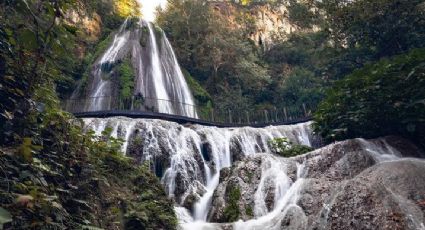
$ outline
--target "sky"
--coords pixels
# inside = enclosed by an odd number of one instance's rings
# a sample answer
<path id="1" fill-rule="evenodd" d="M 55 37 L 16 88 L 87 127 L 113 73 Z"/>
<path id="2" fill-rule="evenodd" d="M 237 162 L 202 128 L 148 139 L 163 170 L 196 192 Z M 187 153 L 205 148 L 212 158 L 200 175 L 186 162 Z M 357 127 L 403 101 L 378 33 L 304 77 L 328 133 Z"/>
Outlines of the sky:
<path id="1" fill-rule="evenodd" d="M 142 5 L 142 10 L 143 18 L 146 20 L 150 21 L 154 21 L 155 19 L 155 8 L 159 5 L 163 6 L 164 8 L 167 0 L 138 0 Z"/>

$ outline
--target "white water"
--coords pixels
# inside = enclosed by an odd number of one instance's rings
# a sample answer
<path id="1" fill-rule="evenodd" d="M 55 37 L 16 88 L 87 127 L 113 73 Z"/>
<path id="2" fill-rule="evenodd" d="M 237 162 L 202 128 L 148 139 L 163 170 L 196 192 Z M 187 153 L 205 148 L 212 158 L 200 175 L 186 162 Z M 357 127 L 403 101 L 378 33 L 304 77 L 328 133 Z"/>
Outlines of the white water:
<path id="1" fill-rule="evenodd" d="M 401 158 L 401 153 L 397 150 L 391 146 L 384 140 L 380 141 L 380 143 L 374 143 L 361 138 L 357 139 L 364 148 L 375 160 L 375 161 L 379 163 L 384 162 L 397 160 Z"/>
<path id="2" fill-rule="evenodd" d="M 95 119 L 97 118 L 84 119 L 86 126 L 95 130 L 96 134 L 100 134 L 105 128 L 109 127 L 113 129 L 112 136 L 124 138 L 125 142 L 123 149 L 132 156 L 140 156 L 134 153 L 135 148 L 142 156 L 141 160 L 149 160 L 155 171 L 163 171 L 161 181 L 167 193 L 176 202 L 175 211 L 181 228 L 190 230 L 229 229 L 251 230 L 258 229 L 281 229 L 282 222 L 289 213 L 295 213 L 297 227 L 307 230 L 307 217 L 303 210 L 298 204 L 305 185 L 309 182 L 309 178 L 305 178 L 312 163 L 317 161 L 327 153 L 332 153 L 331 148 L 337 148 L 338 144 L 328 146 L 311 153 L 313 157 L 303 156 L 289 159 L 279 157 L 271 154 L 266 141 L 276 137 L 287 137 L 295 143 L 309 145 L 311 136 L 310 123 L 286 126 L 281 126 L 261 128 L 225 128 L 207 127 L 196 125 L 186 127 L 172 122 L 157 120 L 116 117 L 117 118 Z M 234 165 L 234 158 L 247 157 L 261 157 L 261 176 L 253 187 L 252 200 L 254 215 L 253 219 L 244 221 L 240 220 L 233 223 L 220 224 L 207 222 L 214 193 L 220 184 L 219 180 L 222 169 Z M 397 160 L 402 155 L 384 140 L 369 141 L 362 139 L 350 140 L 361 145 L 356 151 L 364 151 L 375 159 L 377 163 Z M 326 226 L 327 217 L 333 204 L 333 199 L 324 205 L 322 223 Z M 190 196 L 198 197 L 191 210 L 186 208 L 185 203 Z M 270 208 L 268 197 L 270 192 L 274 193 L 272 206 Z M 134 144 L 137 139 L 141 140 L 141 145 Z M 158 163 L 163 164 L 164 168 L 159 168 Z"/>
<path id="3" fill-rule="evenodd" d="M 112 135 L 123 138 L 125 149 L 129 145 L 136 132 L 143 138 L 143 146 L 139 146 L 144 160 L 159 161 L 165 157 L 169 160 L 169 167 L 165 170 L 161 180 L 168 195 L 175 199 L 177 203 L 182 205 L 187 197 L 194 194 L 201 198 L 194 206 L 194 213 L 188 218 L 188 212 L 183 211 L 183 207 L 176 207 L 182 223 L 186 222 L 187 226 L 199 225 L 206 221 L 208 213 L 210 209 L 212 196 L 219 183 L 220 172 L 223 168 L 232 166 L 232 154 L 240 154 L 244 156 L 270 151 L 267 143 L 270 139 L 278 137 L 287 137 L 296 143 L 309 145 L 310 123 L 287 126 L 280 126 L 261 128 L 238 128 L 228 129 L 212 127 L 206 127 L 195 125 L 189 128 L 170 122 L 157 120 L 118 118 L 109 118 L 107 119 L 83 119 L 87 126 L 99 133 L 107 127 L 112 127 L 113 131 Z M 276 185 L 276 206 L 286 194 L 292 183 L 286 174 L 286 166 L 276 158 L 272 158 L 268 163 L 263 165 L 263 174 L 264 182 L 268 179 L 273 180 Z M 266 214 L 263 203 L 259 202 L 255 209 L 259 210 L 257 216 L 262 216 Z M 202 153 L 202 147 L 205 143 L 210 146 L 207 159 Z M 258 189 L 258 200 L 265 196 L 262 192 L 265 183 Z M 199 186 L 203 187 L 204 193 L 199 194 Z"/>
<path id="4" fill-rule="evenodd" d="M 151 64 L 152 62 L 151 68 L 151 72 L 153 76 L 154 84 L 154 89 L 156 98 L 163 100 L 158 102 L 159 111 L 166 113 L 172 113 L 172 107 L 168 100 L 170 100 L 166 90 L 164 82 L 165 80 L 161 70 L 162 68 L 160 60 L 157 41 L 156 36 L 151 23 L 148 23 L 148 27 L 150 36 L 149 36 L 151 47 Z"/>
<path id="5" fill-rule="evenodd" d="M 84 89 L 77 89 L 78 92 L 74 92 L 72 99 L 79 99 L 77 95 L 87 95 L 85 99 L 85 103 L 74 104 L 70 110 L 95 111 L 114 109 L 120 109 L 118 104 L 119 90 L 117 82 L 120 82 L 114 78 L 119 78 L 115 66 L 124 60 L 129 56 L 135 75 L 133 95 L 142 95 L 144 99 L 144 104 L 137 107 L 132 102 L 130 110 L 153 110 L 156 112 L 181 115 L 189 117 L 198 117 L 194 100 L 170 43 L 162 30 L 151 23 L 141 20 L 137 22 L 127 19 L 114 36 L 112 43 L 93 65 L 90 77 L 89 75 L 87 94 Z M 146 45 L 141 41 L 146 39 Z"/>

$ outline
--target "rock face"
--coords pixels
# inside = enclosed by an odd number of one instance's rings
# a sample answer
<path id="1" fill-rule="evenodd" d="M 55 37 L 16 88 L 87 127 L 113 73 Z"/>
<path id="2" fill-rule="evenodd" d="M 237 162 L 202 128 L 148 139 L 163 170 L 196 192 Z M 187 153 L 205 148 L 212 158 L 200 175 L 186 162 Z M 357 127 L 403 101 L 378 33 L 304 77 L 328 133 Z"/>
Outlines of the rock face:
<path id="1" fill-rule="evenodd" d="M 208 217 L 210 222 L 227 222 L 224 211 L 229 203 L 227 193 L 228 187 L 238 187 L 242 192 L 240 198 L 237 202 L 240 213 L 239 218 L 245 221 L 233 223 L 233 229 L 255 229 L 259 227 L 266 227 L 270 229 L 424 229 L 425 199 L 425 161 L 415 158 L 402 158 L 403 156 L 420 157 L 424 154 L 408 141 L 397 137 L 387 137 L 369 141 L 358 139 L 336 143 L 304 155 L 286 159 L 266 154 L 257 154 L 246 158 L 225 171 L 213 196 L 212 207 Z M 246 213 L 249 209 L 254 210 L 252 217 Z M 285 180 L 288 186 L 280 186 Z M 297 190 L 293 188 L 299 186 Z"/>
<path id="2" fill-rule="evenodd" d="M 289 13 L 288 8 L 290 4 L 288 0 L 281 3 L 260 3 L 258 2 L 249 6 L 241 5 L 238 1 L 226 0 L 211 0 L 210 5 L 224 16 L 236 26 L 238 26 L 237 20 L 236 18 L 241 15 L 246 18 L 247 17 L 251 18 L 255 23 L 254 28 L 250 33 L 249 36 L 258 46 L 266 50 L 272 46 L 274 39 L 287 39 L 291 33 L 302 31 L 311 31 L 318 29 L 315 27 L 311 29 L 300 28 L 289 20 Z"/>

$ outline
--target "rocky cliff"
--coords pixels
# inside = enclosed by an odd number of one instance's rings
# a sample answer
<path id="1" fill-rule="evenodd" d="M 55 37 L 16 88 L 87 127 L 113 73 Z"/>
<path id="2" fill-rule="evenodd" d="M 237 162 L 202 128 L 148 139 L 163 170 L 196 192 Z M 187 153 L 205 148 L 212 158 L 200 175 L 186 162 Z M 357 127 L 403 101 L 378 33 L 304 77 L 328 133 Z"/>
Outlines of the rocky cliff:
<path id="1" fill-rule="evenodd" d="M 280 3 L 269 3 L 265 2 L 248 4 L 248 5 L 239 3 L 239 1 L 210 1 L 210 3 L 215 10 L 226 17 L 236 26 L 241 26 L 241 17 L 247 23 L 252 23 L 248 25 L 249 29 L 248 34 L 249 38 L 255 42 L 255 44 L 264 49 L 268 49 L 273 43 L 275 39 L 285 40 L 289 35 L 295 32 L 317 30 L 317 26 L 311 29 L 301 28 L 289 19 L 289 13 L 290 1 L 284 1 Z"/>

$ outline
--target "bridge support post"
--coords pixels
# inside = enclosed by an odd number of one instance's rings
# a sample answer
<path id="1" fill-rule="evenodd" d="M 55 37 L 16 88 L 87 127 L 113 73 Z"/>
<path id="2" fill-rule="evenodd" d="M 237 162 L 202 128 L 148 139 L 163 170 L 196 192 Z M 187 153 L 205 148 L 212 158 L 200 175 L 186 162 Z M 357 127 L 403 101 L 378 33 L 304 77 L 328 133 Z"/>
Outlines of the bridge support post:
<path id="1" fill-rule="evenodd" d="M 214 109 L 212 109 L 211 112 L 211 121 L 214 122 L 215 121 L 214 118 Z"/>
<path id="2" fill-rule="evenodd" d="M 274 107 L 275 118 L 275 122 L 278 122 L 278 114 L 277 109 L 278 108 Z"/>

